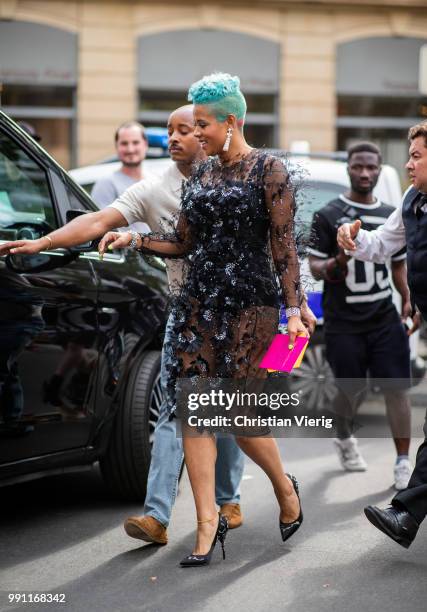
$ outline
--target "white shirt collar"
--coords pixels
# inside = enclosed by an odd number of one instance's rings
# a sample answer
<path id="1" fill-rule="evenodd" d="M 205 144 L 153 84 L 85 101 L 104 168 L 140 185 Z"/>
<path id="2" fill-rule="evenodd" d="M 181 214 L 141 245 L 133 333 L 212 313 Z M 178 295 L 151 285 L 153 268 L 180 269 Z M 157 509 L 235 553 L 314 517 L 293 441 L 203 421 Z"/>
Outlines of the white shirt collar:
<path id="1" fill-rule="evenodd" d="M 381 206 L 381 202 L 380 202 L 377 197 L 375 201 L 373 204 L 369 204 L 367 205 L 355 202 L 345 197 L 342 193 L 339 197 L 343 202 L 356 208 L 358 208 L 366 210 L 372 210 L 377 208 Z"/>

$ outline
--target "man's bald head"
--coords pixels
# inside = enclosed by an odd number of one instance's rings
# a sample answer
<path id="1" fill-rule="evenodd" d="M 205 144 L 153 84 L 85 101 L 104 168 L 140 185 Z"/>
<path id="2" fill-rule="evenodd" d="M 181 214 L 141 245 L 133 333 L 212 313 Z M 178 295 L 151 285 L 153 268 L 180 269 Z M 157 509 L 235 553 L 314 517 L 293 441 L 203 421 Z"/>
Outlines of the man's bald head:
<path id="1" fill-rule="evenodd" d="M 178 116 L 188 121 L 193 125 L 194 123 L 194 119 L 193 115 L 194 107 L 192 104 L 187 104 L 178 108 L 171 113 L 168 120 L 168 125 L 174 117 Z"/>

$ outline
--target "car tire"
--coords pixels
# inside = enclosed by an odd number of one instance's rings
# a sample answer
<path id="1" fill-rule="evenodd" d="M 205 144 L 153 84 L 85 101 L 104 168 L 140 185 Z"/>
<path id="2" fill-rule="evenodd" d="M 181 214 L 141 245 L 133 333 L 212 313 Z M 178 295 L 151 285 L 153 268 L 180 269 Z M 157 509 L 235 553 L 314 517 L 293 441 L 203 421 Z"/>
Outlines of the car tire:
<path id="1" fill-rule="evenodd" d="M 294 370 L 289 378 L 289 387 L 290 393 L 298 393 L 303 404 L 305 410 L 314 412 L 328 409 L 331 405 L 335 392 L 335 386 L 333 374 L 326 357 L 326 348 L 322 341 L 317 342 L 315 341 L 307 349 L 300 367 Z"/>
<path id="2" fill-rule="evenodd" d="M 135 364 L 130 373 L 120 410 L 116 414 L 106 455 L 100 461 L 101 471 L 105 482 L 109 489 L 117 496 L 123 499 L 143 502 L 146 494 L 146 488 L 151 456 L 151 447 L 154 429 L 158 416 L 161 400 L 160 373 L 161 355 L 160 351 L 147 351 L 142 354 Z"/>

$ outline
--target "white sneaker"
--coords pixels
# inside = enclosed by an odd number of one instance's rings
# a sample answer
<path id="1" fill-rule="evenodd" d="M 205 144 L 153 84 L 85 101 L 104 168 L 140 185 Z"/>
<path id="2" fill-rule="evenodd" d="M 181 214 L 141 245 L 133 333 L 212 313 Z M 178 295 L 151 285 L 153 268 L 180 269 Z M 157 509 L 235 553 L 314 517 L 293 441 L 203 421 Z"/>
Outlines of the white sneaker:
<path id="1" fill-rule="evenodd" d="M 400 491 L 406 489 L 413 470 L 413 467 L 410 461 L 406 459 L 402 460 L 394 466 L 394 486 L 396 490 Z"/>
<path id="2" fill-rule="evenodd" d="M 334 441 L 341 464 L 344 469 L 348 471 L 358 472 L 367 470 L 367 463 L 359 452 L 357 439 L 352 436 L 344 440 L 334 439 Z"/>

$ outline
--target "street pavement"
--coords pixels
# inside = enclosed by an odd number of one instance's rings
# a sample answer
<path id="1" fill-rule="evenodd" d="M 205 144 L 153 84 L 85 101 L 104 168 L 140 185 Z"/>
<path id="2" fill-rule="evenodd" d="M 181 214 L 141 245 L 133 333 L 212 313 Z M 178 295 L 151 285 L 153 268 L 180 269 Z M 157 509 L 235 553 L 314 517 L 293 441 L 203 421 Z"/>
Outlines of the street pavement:
<path id="1" fill-rule="evenodd" d="M 403 549 L 371 526 L 362 513 L 366 504 L 386 505 L 392 495 L 394 451 L 391 439 L 360 439 L 360 446 L 369 465 L 368 472 L 351 474 L 341 471 L 331 439 L 279 439 L 285 469 L 294 473 L 300 481 L 304 521 L 300 531 L 284 544 L 280 537 L 277 506 L 270 484 L 260 469 L 248 460 L 242 485 L 243 527 L 229 532 L 226 542 L 227 559 L 223 561 L 218 547 L 208 568 L 183 569 L 178 566 L 180 559 L 190 552 L 194 538 L 195 515 L 188 478 L 184 473 L 169 532 L 170 543 L 162 548 L 128 538 L 122 528 L 123 519 L 142 510 L 139 505 L 113 501 L 106 492 L 96 468 L 90 471 L 25 483 L 1 490 L 0 559 L 0 611 L 66 610 L 71 612 L 198 611 L 210 612 L 283 610 L 295 612 L 371 612 L 425 612 L 427 596 L 427 524 L 423 525 L 415 542 L 409 550 Z M 9 604 L 7 594 L 14 593 L 65 593 L 65 604 Z M 415 416 L 421 434 L 423 390 L 418 389 Z M 413 460 L 420 440 L 413 440 L 411 454 Z M 380 413 L 382 404 L 379 397 L 375 405 Z"/>

